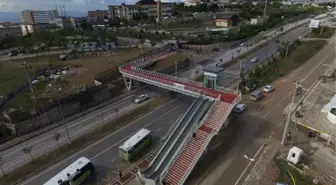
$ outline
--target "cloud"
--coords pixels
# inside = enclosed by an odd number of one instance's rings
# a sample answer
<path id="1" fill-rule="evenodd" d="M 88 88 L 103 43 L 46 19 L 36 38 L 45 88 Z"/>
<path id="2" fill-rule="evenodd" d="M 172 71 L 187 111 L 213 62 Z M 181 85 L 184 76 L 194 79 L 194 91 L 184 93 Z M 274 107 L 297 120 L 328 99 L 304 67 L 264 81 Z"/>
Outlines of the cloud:
<path id="1" fill-rule="evenodd" d="M 100 1 L 101 4 L 105 4 L 105 1 L 103 0 Z"/>

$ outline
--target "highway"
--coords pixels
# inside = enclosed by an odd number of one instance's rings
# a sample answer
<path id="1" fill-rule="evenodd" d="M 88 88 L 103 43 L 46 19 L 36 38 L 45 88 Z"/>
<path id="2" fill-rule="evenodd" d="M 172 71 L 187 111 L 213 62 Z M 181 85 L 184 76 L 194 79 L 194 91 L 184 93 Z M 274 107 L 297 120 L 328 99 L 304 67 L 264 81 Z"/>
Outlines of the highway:
<path id="1" fill-rule="evenodd" d="M 1 157 L 2 156 L 4 164 L 2 166 L 3 169 L 8 172 L 8 171 L 13 169 L 31 161 L 30 157 L 22 152 L 23 148 L 31 146 L 32 148 L 32 155 L 35 157 L 42 155 L 58 147 L 57 143 L 54 136 L 55 133 L 60 133 L 59 146 L 68 142 L 68 138 L 66 132 L 65 126 L 61 126 L 39 136 L 29 139 L 21 143 L 10 148 L 0 152 Z M 74 139 L 98 126 L 108 121 L 116 118 L 116 110 L 118 107 L 118 117 L 142 105 L 133 103 L 134 98 L 133 96 L 129 96 L 124 98 L 101 109 L 95 110 L 79 118 L 74 120 L 67 123 L 70 137 L 72 139 Z M 148 89 L 144 89 L 141 93 L 147 93 L 149 96 L 154 97 L 157 95 L 153 90 Z"/>
<path id="2" fill-rule="evenodd" d="M 230 147 L 225 148 L 226 153 L 222 156 L 222 160 L 216 162 L 218 165 L 211 170 L 203 180 L 197 179 L 189 179 L 188 185 L 196 184 L 200 182 L 200 185 L 208 185 L 212 184 L 217 185 L 222 185 L 224 180 L 229 185 L 239 185 L 243 183 L 255 163 L 249 166 L 250 161 L 243 156 L 245 155 L 252 159 L 254 156 L 256 161 L 265 148 L 263 144 L 271 141 L 280 142 L 283 132 L 283 128 L 285 124 L 286 116 L 282 113 L 291 101 L 292 95 L 294 88 L 293 81 L 295 80 L 301 83 L 305 89 L 310 89 L 315 82 L 326 70 L 331 63 L 334 62 L 336 56 L 335 43 L 330 43 L 326 47 L 305 64 L 298 69 L 294 71 L 286 77 L 278 81 L 274 84 L 276 89 L 273 93 L 265 94 L 265 96 L 260 102 L 252 102 L 247 99 L 242 101 L 248 105 L 248 111 L 238 116 L 238 122 L 242 123 L 242 127 L 234 140 L 238 142 Z M 300 99 L 303 95 L 296 98 L 296 100 Z M 206 162 L 209 163 L 209 157 Z M 201 162 L 199 166 L 203 166 Z"/>
<path id="3" fill-rule="evenodd" d="M 99 173 L 105 173 L 109 169 L 115 169 L 115 162 L 118 158 L 117 151 L 117 146 L 129 136 L 129 134 L 134 132 L 139 129 L 148 124 L 148 128 L 154 131 L 154 135 L 158 137 L 164 136 L 161 140 L 166 137 L 164 135 L 178 117 L 188 109 L 191 102 L 191 98 L 183 97 L 184 98 L 175 99 L 166 105 L 164 105 L 158 109 L 130 125 L 123 128 L 109 136 L 103 139 L 99 142 L 79 152 L 79 153 L 47 170 L 23 183 L 24 184 L 40 184 L 48 179 L 73 161 L 80 156 L 86 156 L 90 158 L 94 159 L 94 164 L 97 165 L 100 170 Z M 54 146 L 57 143 L 53 140 Z M 228 54 L 231 56 L 231 53 Z M 22 153 L 19 155 L 23 155 Z M 108 162 L 105 161 L 112 161 Z"/>
<path id="4" fill-rule="evenodd" d="M 153 132 L 154 146 L 157 146 L 166 139 L 169 133 L 173 128 L 177 119 L 188 109 L 192 102 L 192 98 L 185 96 L 181 96 L 160 107 L 150 113 L 131 123 L 102 139 L 96 143 L 86 148 L 67 159 L 42 172 L 38 175 L 22 183 L 25 185 L 35 185 L 42 184 L 70 164 L 80 157 L 83 156 L 87 157 L 93 160 L 93 164 L 97 167 L 97 175 L 106 176 L 106 172 L 117 169 L 117 164 L 119 160 L 118 147 L 135 132 L 142 128 L 147 128 Z"/>

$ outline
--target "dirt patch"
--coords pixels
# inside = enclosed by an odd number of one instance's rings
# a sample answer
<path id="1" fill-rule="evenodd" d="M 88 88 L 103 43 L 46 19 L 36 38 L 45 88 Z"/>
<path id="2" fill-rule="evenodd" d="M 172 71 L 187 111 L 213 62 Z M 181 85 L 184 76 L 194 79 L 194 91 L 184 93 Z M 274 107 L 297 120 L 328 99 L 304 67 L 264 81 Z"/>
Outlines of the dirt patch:
<path id="1" fill-rule="evenodd" d="M 179 53 L 177 53 L 175 54 L 170 56 L 156 62 L 156 64 L 154 65 L 152 70 L 159 71 L 163 69 L 165 69 L 169 67 L 174 64 L 175 60 L 178 64 L 179 63 L 185 59 L 186 57 L 183 55 Z"/>
<path id="2" fill-rule="evenodd" d="M 276 164 L 274 160 L 272 160 L 270 164 L 267 166 L 265 171 L 264 174 L 263 174 L 261 179 L 263 179 L 262 182 L 264 184 L 259 184 L 262 185 L 270 185 L 274 183 L 278 178 L 278 169 Z"/>

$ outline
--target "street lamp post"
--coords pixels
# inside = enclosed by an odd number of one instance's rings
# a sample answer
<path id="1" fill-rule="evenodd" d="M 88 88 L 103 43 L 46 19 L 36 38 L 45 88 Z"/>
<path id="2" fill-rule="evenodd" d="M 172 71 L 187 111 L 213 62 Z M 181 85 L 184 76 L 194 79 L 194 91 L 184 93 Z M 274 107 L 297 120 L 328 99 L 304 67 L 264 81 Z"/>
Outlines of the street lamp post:
<path id="1" fill-rule="evenodd" d="M 27 62 L 22 62 L 21 64 L 21 68 L 25 71 L 29 85 L 30 89 L 34 99 L 36 105 L 36 109 L 40 117 L 41 122 L 44 126 L 45 131 L 46 131 L 46 127 L 45 126 L 47 125 L 43 124 L 43 120 L 44 120 L 41 112 L 37 97 L 34 90 L 32 86 L 32 83 L 28 68 L 27 64 L 25 63 Z M 47 113 L 43 110 L 45 115 L 46 115 L 46 120 L 47 118 L 48 123 L 50 123 L 47 115 L 45 114 Z"/>
<path id="2" fill-rule="evenodd" d="M 286 123 L 283 134 L 281 142 L 281 145 L 285 145 L 286 137 L 288 130 L 289 125 L 292 111 L 294 107 L 294 102 L 296 94 L 297 86 L 298 88 L 298 83 L 295 82 L 295 88 L 292 98 L 290 109 L 289 109 L 287 118 Z"/>
<path id="3" fill-rule="evenodd" d="M 64 122 L 65 127 L 68 139 L 71 144 L 71 140 L 67 124 L 65 120 L 64 114 L 63 111 L 60 100 L 60 98 L 61 97 L 57 96 L 58 102 L 59 107 L 63 122 Z M 47 85 L 55 90 L 55 91 L 59 91 L 61 89 L 57 89 L 53 86 L 52 85 L 52 84 Z"/>

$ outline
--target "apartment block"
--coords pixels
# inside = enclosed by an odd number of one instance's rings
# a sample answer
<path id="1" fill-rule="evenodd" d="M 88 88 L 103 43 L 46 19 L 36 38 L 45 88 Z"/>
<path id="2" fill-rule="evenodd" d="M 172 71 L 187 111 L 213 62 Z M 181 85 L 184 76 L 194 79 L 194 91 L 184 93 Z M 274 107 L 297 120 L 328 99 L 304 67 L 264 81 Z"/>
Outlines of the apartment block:
<path id="1" fill-rule="evenodd" d="M 135 5 L 127 5 L 123 3 L 124 4 L 118 5 L 109 5 L 108 8 L 108 14 L 110 19 L 116 19 L 118 18 L 131 20 L 134 16 L 142 14 L 144 15 L 158 17 L 171 16 L 172 11 L 173 7 L 173 3 L 163 3 L 160 1 L 155 2 L 154 0 L 140 0 L 142 1 L 138 1 Z"/>
<path id="2" fill-rule="evenodd" d="M 49 23 L 55 21 L 55 19 L 59 18 L 59 15 L 57 10 L 23 10 L 25 11 L 21 11 L 20 14 L 21 23 L 26 24 L 38 24 Z"/>
<path id="3" fill-rule="evenodd" d="M 0 37 L 3 37 L 8 35 L 13 36 L 17 36 L 21 35 L 21 29 L 20 25 L 8 23 L 0 23 Z"/>
<path id="4" fill-rule="evenodd" d="M 109 15 L 108 10 L 97 10 L 95 11 L 88 11 L 87 21 L 89 22 L 93 22 L 98 20 L 107 19 Z"/>

